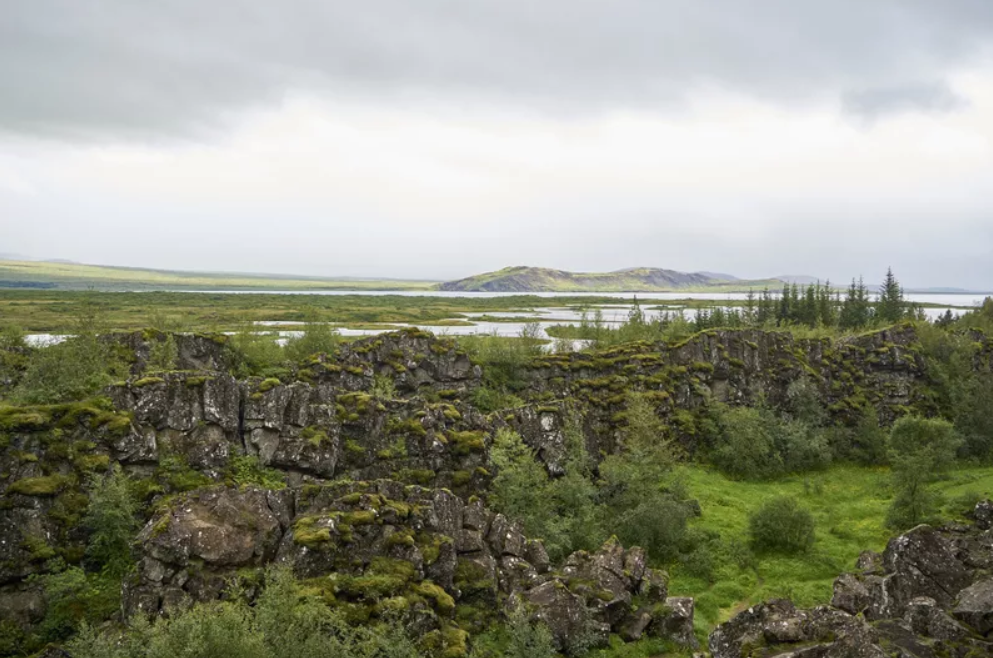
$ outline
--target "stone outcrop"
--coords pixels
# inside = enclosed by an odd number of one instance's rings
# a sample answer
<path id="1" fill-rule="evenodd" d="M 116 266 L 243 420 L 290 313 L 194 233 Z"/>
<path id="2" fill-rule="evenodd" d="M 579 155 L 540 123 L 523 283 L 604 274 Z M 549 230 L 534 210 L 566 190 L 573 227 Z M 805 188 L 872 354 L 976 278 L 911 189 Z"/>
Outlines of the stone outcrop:
<path id="1" fill-rule="evenodd" d="M 899 327 L 843 341 L 797 340 L 785 332 L 708 331 L 675 346 L 635 343 L 597 354 L 548 355 L 529 366 L 524 406 L 485 415 L 467 401 L 483 379 L 481 370 L 454 341 L 411 329 L 341 345 L 333 355 L 318 355 L 275 378 L 235 378 L 233 355 L 224 336 L 138 332 L 107 337 L 133 357 L 130 379 L 109 388 L 101 399 L 63 405 L 0 409 L 0 622 L 35 623 L 44 612 L 44 600 L 30 576 L 45 573 L 55 557 L 73 566 L 82 562 L 88 532 L 82 525 L 89 479 L 118 463 L 144 490 L 143 513 L 149 515 L 162 495 L 185 503 L 156 516 L 143 531 L 141 571 L 128 590 L 128 609 L 155 611 L 176 602 L 216 597 L 229 578 L 285 562 L 358 621 L 402 600 L 421 617 L 425 629 L 457 623 L 447 599 L 468 612 L 457 620 L 467 630 L 480 630 L 505 605 L 526 605 L 551 627 L 563 648 L 581 631 L 601 640 L 609 631 L 632 641 L 648 633 L 692 644 L 693 601 L 668 597 L 663 575 L 644 568 L 642 551 L 609 543 L 594 554 L 577 553 L 560 565 L 551 565 L 541 543 L 525 537 L 512 521 L 488 511 L 479 500 L 496 472 L 487 455 L 494 436 L 504 426 L 517 430 L 553 476 L 564 473 L 568 418 L 576 418 L 594 460 L 619 449 L 626 391 L 650 391 L 660 414 L 693 449 L 693 411 L 710 398 L 744 405 L 761 397 L 783 404 L 790 383 L 804 377 L 820 388 L 834 415 L 844 418 L 866 403 L 876 405 L 884 421 L 910 406 L 927 412 L 928 373 L 911 327 Z M 838 580 L 835 606 L 866 618 L 877 632 L 889 620 L 953 637 L 963 627 L 970 638 L 988 623 L 983 613 L 989 590 L 975 574 L 993 572 L 988 536 L 971 531 L 919 529 L 881 556 L 865 555 L 858 572 Z M 148 372 L 154 344 L 169 340 L 176 345 L 176 371 Z M 993 525 L 993 504 L 976 510 L 976 527 L 987 533 Z M 975 367 L 989 367 L 988 348 Z"/>
<path id="2" fill-rule="evenodd" d="M 991 505 L 988 500 L 976 506 L 972 526 L 952 525 L 940 528 L 921 525 L 891 540 L 882 556 L 866 552 L 858 559 L 859 572 L 840 576 L 835 582 L 832 606 L 799 611 L 788 601 L 773 601 L 752 608 L 718 627 L 710 637 L 709 646 L 714 658 L 764 657 L 817 658 L 832 656 L 840 658 L 895 657 L 936 658 L 942 656 L 993 656 L 993 581 L 988 574 L 993 558 L 993 533 L 988 522 Z"/>
<path id="3" fill-rule="evenodd" d="M 595 553 L 575 552 L 559 568 L 552 568 L 540 542 L 526 538 L 518 526 L 474 501 L 467 504 L 449 491 L 381 480 L 370 482 L 337 482 L 276 491 L 257 488 L 208 488 L 180 497 L 151 519 L 139 536 L 141 558 L 137 575 L 126 589 L 125 610 L 130 614 L 167 612 L 170 606 L 216 599 L 243 570 L 287 564 L 307 586 L 321 591 L 350 618 L 363 620 L 400 609 L 417 616 L 422 633 L 440 629 L 453 622 L 456 603 L 490 614 L 504 606 L 524 604 L 532 616 L 547 623 L 559 647 L 568 650 L 571 638 L 588 635 L 602 643 L 612 631 L 632 640 L 647 634 L 692 644 L 692 600 L 667 598 L 666 574 L 647 568 L 644 550 L 623 548 L 613 539 Z"/>
<path id="4" fill-rule="evenodd" d="M 683 426 L 687 416 L 677 413 L 701 407 L 711 399 L 732 404 L 752 404 L 761 398 L 777 407 L 786 404 L 789 386 L 799 379 L 806 379 L 818 389 L 831 414 L 841 420 L 850 421 L 866 403 L 876 407 L 882 420 L 887 423 L 908 407 L 929 410 L 927 365 L 918 345 L 916 333 L 912 325 L 900 325 L 886 330 L 842 340 L 822 339 L 796 339 L 791 333 L 756 330 L 706 330 L 675 346 L 662 343 L 631 343 L 601 352 L 545 355 L 534 362 L 528 396 L 537 401 L 567 399 L 581 402 L 588 439 L 595 447 L 592 454 L 617 450 L 616 414 L 622 410 L 626 392 L 636 390 L 652 392 L 658 404 L 658 413 L 673 425 L 690 451 L 696 449 L 692 428 Z"/>

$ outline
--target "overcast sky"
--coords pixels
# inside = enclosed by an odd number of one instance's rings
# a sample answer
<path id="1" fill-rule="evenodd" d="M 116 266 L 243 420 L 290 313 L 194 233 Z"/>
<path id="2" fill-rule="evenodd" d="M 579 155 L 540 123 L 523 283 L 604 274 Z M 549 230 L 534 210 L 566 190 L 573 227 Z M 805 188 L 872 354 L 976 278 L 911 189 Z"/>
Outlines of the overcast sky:
<path id="1" fill-rule="evenodd" d="M 285 0 L 4 0 L 0 18 L 0 253 L 160 268 L 445 279 L 518 264 L 596 271 L 643 266 L 728 272 L 745 278 L 801 273 L 841 280 L 861 273 L 874 282 L 891 264 L 906 285 L 993 288 L 993 3 L 989 0 Z"/>

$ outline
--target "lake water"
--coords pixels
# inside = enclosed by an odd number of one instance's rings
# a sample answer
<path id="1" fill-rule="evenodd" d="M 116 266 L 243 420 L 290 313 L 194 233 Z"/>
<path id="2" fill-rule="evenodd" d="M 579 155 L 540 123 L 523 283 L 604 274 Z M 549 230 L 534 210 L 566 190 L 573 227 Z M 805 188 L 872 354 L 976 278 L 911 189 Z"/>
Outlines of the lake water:
<path id="1" fill-rule="evenodd" d="M 529 293 L 507 292 L 475 292 L 421 291 L 248 291 L 241 290 L 229 291 L 198 291 L 177 290 L 176 292 L 184 292 L 210 294 L 284 294 L 288 295 L 371 296 L 435 297 L 448 298 L 471 298 L 478 299 L 523 296 L 544 298 L 571 297 L 611 298 L 629 300 L 635 297 L 640 301 L 654 301 L 709 300 L 714 301 L 747 299 L 747 293 L 698 293 L 676 292 L 598 293 L 576 292 L 572 293 L 552 292 L 533 292 Z M 905 296 L 908 302 L 957 307 L 968 307 L 980 305 L 986 297 L 993 296 L 993 293 L 913 293 Z"/>
<path id="2" fill-rule="evenodd" d="M 430 331 L 438 335 L 479 335 L 519 336 L 527 323 L 513 319 L 533 318 L 539 323 L 541 337 L 548 338 L 545 328 L 558 324 L 579 324 L 583 312 L 575 307 L 550 306 L 514 311 L 470 312 L 463 313 L 464 319 L 473 322 L 472 326 L 434 326 L 399 323 L 389 323 L 391 327 L 358 329 L 338 328 L 342 336 L 363 336 L 374 335 L 400 327 L 414 327 Z M 677 304 L 658 304 L 654 302 L 697 300 L 722 301 L 740 301 L 748 298 L 746 293 L 638 293 L 637 297 L 647 318 L 654 319 L 665 313 L 682 312 L 686 318 L 692 318 L 696 310 Z M 932 319 L 941 315 L 947 310 L 959 315 L 966 309 L 980 305 L 986 296 L 979 294 L 909 294 L 905 297 L 912 303 L 938 305 L 924 308 L 925 314 Z M 338 291 L 308 292 L 286 291 L 272 294 L 378 295 L 397 295 L 411 297 L 490 298 L 517 296 L 517 293 L 473 293 L 430 291 Z M 614 325 L 626 321 L 633 305 L 620 303 L 598 306 L 605 324 Z M 33 334 L 26 337 L 30 344 L 43 345 L 64 340 L 63 336 L 47 334 Z M 635 295 L 628 293 L 572 293 L 571 297 L 605 297 L 630 301 Z M 289 321 L 257 321 L 259 327 L 291 327 L 305 323 Z M 531 293 L 530 296 L 545 298 L 563 297 L 562 293 Z M 283 338 L 299 335 L 299 331 L 285 329 L 276 332 Z M 483 316 L 508 319 L 507 321 L 495 322 L 479 320 Z M 227 294 L 245 294 L 247 291 L 221 291 Z M 591 316 L 595 307 L 590 307 Z"/>

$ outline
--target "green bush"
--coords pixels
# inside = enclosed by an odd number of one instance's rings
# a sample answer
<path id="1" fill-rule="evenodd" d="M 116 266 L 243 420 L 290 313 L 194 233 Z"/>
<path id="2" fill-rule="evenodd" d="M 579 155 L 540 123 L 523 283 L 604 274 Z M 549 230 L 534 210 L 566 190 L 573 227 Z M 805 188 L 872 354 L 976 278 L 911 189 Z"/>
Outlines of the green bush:
<path id="1" fill-rule="evenodd" d="M 803 552 L 812 546 L 815 538 L 813 517 L 810 512 L 800 507 L 794 498 L 787 497 L 777 497 L 769 500 L 749 516 L 749 532 L 752 543 L 756 550 L 792 554 Z"/>
<path id="2" fill-rule="evenodd" d="M 750 407 L 726 408 L 718 414 L 719 432 L 716 445 L 710 456 L 711 461 L 721 470 L 732 478 L 747 479 L 766 479 L 775 477 L 783 473 L 784 469 L 783 459 L 776 446 L 776 436 L 774 430 L 778 422 L 770 410 Z"/>
<path id="3" fill-rule="evenodd" d="M 951 423 L 940 419 L 927 419 L 914 416 L 905 416 L 894 423 L 890 433 L 890 457 L 895 495 L 887 516 L 887 524 L 894 529 L 903 530 L 921 523 L 936 521 L 940 500 L 936 493 L 929 488 L 929 484 L 942 475 L 954 462 L 961 440 Z"/>
<path id="4" fill-rule="evenodd" d="M 530 621 L 523 610 L 515 609 L 509 616 L 507 627 L 508 633 L 508 640 L 502 658 L 554 658 L 558 655 L 555 649 L 551 632 L 543 623 Z"/>
<path id="5" fill-rule="evenodd" d="M 286 354 L 291 360 L 299 362 L 313 355 L 321 353 L 334 355 L 340 342 L 340 334 L 328 323 L 313 319 L 305 325 L 300 335 L 287 339 L 285 347 Z"/>
<path id="6" fill-rule="evenodd" d="M 287 359 L 283 349 L 278 342 L 278 335 L 270 332 L 258 332 L 255 325 L 245 325 L 234 335 L 230 339 L 227 344 L 230 357 L 232 373 L 239 377 L 257 376 L 268 377 L 282 373 L 285 369 Z"/>
<path id="7" fill-rule="evenodd" d="M 416 658 L 421 655 L 398 623 L 385 620 L 378 626 L 353 627 L 319 598 L 302 592 L 287 570 L 275 570 L 268 573 L 266 586 L 254 606 L 238 596 L 230 600 L 196 605 L 188 609 L 176 610 L 167 618 L 160 617 L 150 622 L 140 615 L 133 617 L 130 626 L 122 633 L 113 630 L 103 633 L 88 626 L 68 644 L 68 649 L 75 658 L 284 658 L 288 656 L 295 658 Z"/>
<path id="8" fill-rule="evenodd" d="M 912 458 L 919 463 L 926 465 L 926 471 L 937 476 L 948 469 L 956 459 L 957 451 L 962 442 L 953 425 L 947 421 L 940 419 L 929 419 L 916 416 L 904 416 L 896 421 L 890 431 L 889 443 L 891 452 L 891 460 L 895 462 L 907 458 Z"/>
<path id="9" fill-rule="evenodd" d="M 14 393 L 15 399 L 28 403 L 55 403 L 79 400 L 89 396 L 110 383 L 127 375 L 128 368 L 115 345 L 100 338 L 99 334 L 103 327 L 95 307 L 84 304 L 77 313 L 70 331 L 72 336 L 62 343 L 41 348 L 33 352 L 23 375 Z"/>
<path id="10" fill-rule="evenodd" d="M 132 493 L 133 487 L 129 479 L 122 471 L 119 465 L 115 464 L 111 471 L 105 475 L 96 477 L 92 480 L 88 507 L 82 523 L 90 532 L 86 555 L 89 561 L 107 574 L 120 578 L 130 570 L 133 564 L 131 545 L 139 528 L 138 519 L 138 504 Z"/>
<path id="11" fill-rule="evenodd" d="M 170 371 L 176 368 L 179 356 L 177 343 L 173 334 L 169 333 L 160 339 L 154 336 L 150 341 L 149 346 L 149 355 L 147 367 L 149 372 L 164 371 Z"/>
<path id="12" fill-rule="evenodd" d="M 60 571 L 37 577 L 43 589 L 46 605 L 44 618 L 34 630 L 31 642 L 35 649 L 48 642 L 59 642 L 68 639 L 83 625 L 103 622 L 120 609 L 121 580 L 107 574 L 87 573 L 78 567 L 71 567 Z"/>

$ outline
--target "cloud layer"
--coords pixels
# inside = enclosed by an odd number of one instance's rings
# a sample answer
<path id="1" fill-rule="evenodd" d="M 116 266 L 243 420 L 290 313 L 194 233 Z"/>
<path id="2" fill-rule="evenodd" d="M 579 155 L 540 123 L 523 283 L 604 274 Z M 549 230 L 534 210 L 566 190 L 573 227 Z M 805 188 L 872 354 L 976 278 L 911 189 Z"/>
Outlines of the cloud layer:
<path id="1" fill-rule="evenodd" d="M 373 0 L 358 3 L 335 0 L 240 0 L 145 2 L 120 0 L 13 0 L 5 4 L 0 32 L 0 130 L 83 138 L 197 136 L 224 127 L 231 113 L 276 103 L 287 94 L 302 91 L 324 94 L 330 99 L 364 97 L 395 103 L 415 96 L 449 102 L 498 102 L 564 114 L 582 114 L 620 108 L 676 111 L 693 89 L 715 87 L 779 103 L 842 102 L 851 113 L 870 115 L 916 108 L 944 111 L 961 102 L 948 87 L 947 72 L 982 55 L 993 33 L 993 4 L 985 0 L 837 0 L 826 2 L 707 0 L 482 0 Z"/>
<path id="2" fill-rule="evenodd" d="M 892 264 L 909 285 L 993 286 L 993 4 L 985 0 L 839 0 L 815 3 L 792 0 L 601 0 L 485 1 L 171 0 L 9 0 L 0 26 L 0 251 L 94 262 L 194 269 L 294 272 L 309 274 L 453 278 L 517 263 L 594 271 L 644 265 L 760 276 L 787 273 L 876 279 Z"/>

